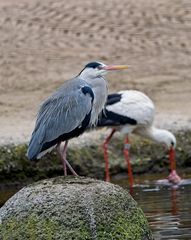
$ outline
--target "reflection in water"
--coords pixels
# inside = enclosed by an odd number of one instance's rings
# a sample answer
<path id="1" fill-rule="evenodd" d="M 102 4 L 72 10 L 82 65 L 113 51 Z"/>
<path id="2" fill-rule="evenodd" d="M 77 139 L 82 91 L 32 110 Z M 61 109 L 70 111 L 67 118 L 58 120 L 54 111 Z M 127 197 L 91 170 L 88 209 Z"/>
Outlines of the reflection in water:
<path id="1" fill-rule="evenodd" d="M 15 185 L 11 185 L 13 186 L 1 186 L 0 189 L 0 208 L 4 203 L 5 202 L 18 191 L 20 190 L 21 186 Z"/>
<path id="2" fill-rule="evenodd" d="M 172 187 L 170 184 L 156 185 L 156 180 L 165 176 L 157 175 L 147 175 L 140 177 L 136 177 L 136 184 L 134 188 L 128 189 L 133 197 L 138 203 L 141 207 L 146 215 L 154 235 L 154 240 L 164 240 L 162 239 L 171 240 L 191 240 L 191 180 L 185 180 L 177 187 Z M 19 187 L 10 188 L 5 190 L 0 189 L 0 206 L 10 197 L 16 192 L 18 191 Z M 128 184 L 128 179 L 119 179 L 112 182 L 127 188 Z"/>
<path id="3" fill-rule="evenodd" d="M 177 190 L 173 188 L 171 190 L 171 196 L 172 210 L 172 215 L 177 215 L 178 213 L 177 198 Z"/>
<path id="4" fill-rule="evenodd" d="M 170 185 L 156 185 L 156 179 L 159 179 L 159 176 L 153 176 L 151 177 L 147 175 L 147 179 L 151 179 L 150 181 L 142 179 L 138 181 L 134 188 L 129 189 L 130 193 L 142 208 L 146 215 L 154 235 L 154 240 L 161 240 L 165 239 L 174 240 L 179 239 L 183 240 L 187 239 L 191 240 L 191 180 L 184 180 L 178 187 L 174 187 Z M 127 186 L 127 180 L 115 180 L 114 182 L 124 187 Z M 141 184 L 138 183 L 141 182 Z"/>

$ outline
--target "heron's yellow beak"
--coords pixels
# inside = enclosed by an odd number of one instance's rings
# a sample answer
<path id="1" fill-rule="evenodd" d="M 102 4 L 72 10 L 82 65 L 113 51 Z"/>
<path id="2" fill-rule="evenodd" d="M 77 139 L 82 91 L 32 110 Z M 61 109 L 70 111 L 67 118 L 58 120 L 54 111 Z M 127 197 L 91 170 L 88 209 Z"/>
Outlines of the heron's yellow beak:
<path id="1" fill-rule="evenodd" d="M 109 65 L 111 66 L 107 65 L 109 66 L 104 66 L 103 69 L 106 70 L 121 70 L 128 69 L 128 66 L 126 65 Z"/>

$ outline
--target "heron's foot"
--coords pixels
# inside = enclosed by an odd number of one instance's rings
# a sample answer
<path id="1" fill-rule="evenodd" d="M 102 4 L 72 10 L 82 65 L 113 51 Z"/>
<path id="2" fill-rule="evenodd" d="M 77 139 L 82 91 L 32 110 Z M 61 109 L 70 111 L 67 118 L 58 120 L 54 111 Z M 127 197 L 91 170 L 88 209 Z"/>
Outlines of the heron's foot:
<path id="1" fill-rule="evenodd" d="M 182 179 L 181 178 L 177 173 L 176 170 L 172 170 L 168 177 L 167 176 L 168 181 L 174 184 L 179 184 L 180 183 Z"/>

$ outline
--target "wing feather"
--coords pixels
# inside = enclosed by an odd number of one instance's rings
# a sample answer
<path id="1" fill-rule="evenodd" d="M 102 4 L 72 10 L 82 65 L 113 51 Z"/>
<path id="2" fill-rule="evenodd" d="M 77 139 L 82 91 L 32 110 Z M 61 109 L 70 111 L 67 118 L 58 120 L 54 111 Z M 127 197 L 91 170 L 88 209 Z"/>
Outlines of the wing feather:
<path id="1" fill-rule="evenodd" d="M 61 97 L 54 99 L 48 99 L 48 104 L 46 101 L 45 105 L 42 105 L 43 110 L 41 110 L 42 114 L 38 119 L 37 117 L 37 126 L 42 125 L 45 127 L 46 131 L 45 137 L 44 137 L 43 141 L 47 142 L 53 140 L 62 134 L 67 133 L 68 133 L 80 125 L 83 120 L 87 114 L 91 111 L 92 105 L 91 101 L 91 97 L 82 93 L 81 89 L 80 88 L 77 92 L 75 91 L 69 95 Z"/>
<path id="2" fill-rule="evenodd" d="M 63 92 L 61 88 L 54 94 L 50 97 L 42 104 L 38 113 L 36 123 L 29 146 L 27 154 L 29 159 L 33 159 L 38 154 L 39 154 L 44 143 L 53 141 L 63 134 L 68 133 L 80 126 L 82 122 L 92 109 L 92 96 L 89 94 L 84 94 L 81 89 L 85 86 L 90 87 L 86 84 L 81 85 L 77 87 L 74 83 L 75 87 L 67 90 L 67 88 Z"/>

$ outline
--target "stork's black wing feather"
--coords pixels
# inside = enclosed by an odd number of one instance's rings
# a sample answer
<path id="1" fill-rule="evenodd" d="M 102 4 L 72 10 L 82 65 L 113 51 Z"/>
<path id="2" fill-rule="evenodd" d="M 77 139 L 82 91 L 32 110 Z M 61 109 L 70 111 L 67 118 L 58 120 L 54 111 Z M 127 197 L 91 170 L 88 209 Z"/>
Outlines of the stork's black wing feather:
<path id="1" fill-rule="evenodd" d="M 136 125 L 137 123 L 137 121 L 133 119 L 116 113 L 111 111 L 109 111 L 106 109 L 105 109 L 100 118 L 98 122 L 98 126 L 116 126 L 128 124 L 132 125 Z"/>
<path id="2" fill-rule="evenodd" d="M 106 105 L 110 105 L 114 104 L 118 102 L 120 102 L 122 95 L 117 93 L 112 93 L 114 94 L 110 94 L 108 95 Z"/>

